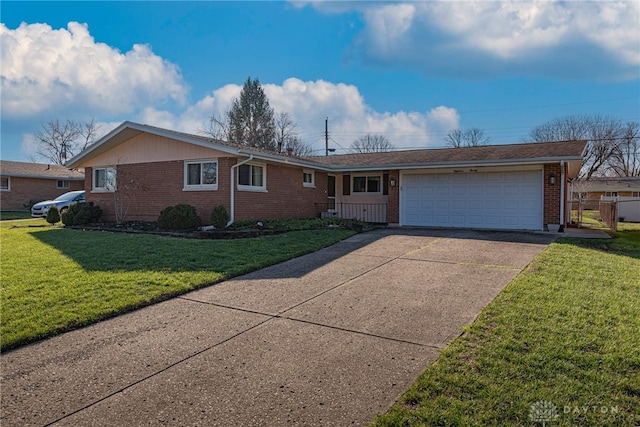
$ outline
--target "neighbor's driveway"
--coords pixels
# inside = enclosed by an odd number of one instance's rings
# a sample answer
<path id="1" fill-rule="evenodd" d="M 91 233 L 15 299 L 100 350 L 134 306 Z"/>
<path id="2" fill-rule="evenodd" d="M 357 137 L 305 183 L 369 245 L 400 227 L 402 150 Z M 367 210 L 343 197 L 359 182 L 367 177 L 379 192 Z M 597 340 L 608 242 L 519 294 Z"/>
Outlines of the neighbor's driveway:
<path id="1" fill-rule="evenodd" d="M 373 420 L 376 413 L 383 413 L 437 356 L 446 343 L 459 335 L 461 327 L 472 322 L 486 304 L 555 237 L 549 235 L 453 230 L 397 230 L 387 229 L 358 235 L 323 250 L 103 322 L 2 355 L 2 427 L 51 424 L 68 426 L 195 425 L 362 425 Z"/>

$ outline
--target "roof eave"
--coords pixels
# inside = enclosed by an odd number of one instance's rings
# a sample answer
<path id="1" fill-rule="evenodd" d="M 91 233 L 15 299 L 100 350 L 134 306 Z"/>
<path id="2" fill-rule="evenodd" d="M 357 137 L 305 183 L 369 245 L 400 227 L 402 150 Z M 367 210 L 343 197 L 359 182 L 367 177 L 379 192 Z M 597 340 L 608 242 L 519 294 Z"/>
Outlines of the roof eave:
<path id="1" fill-rule="evenodd" d="M 45 175 L 31 174 L 9 173 L 4 173 L 1 175 L 14 178 L 19 178 L 42 179 L 59 180 L 80 181 L 84 181 L 86 177 L 74 176 L 59 176 Z"/>
<path id="2" fill-rule="evenodd" d="M 254 159 L 293 166 L 303 167 L 316 170 L 329 172 L 334 170 L 328 165 L 306 160 L 296 157 L 289 157 L 275 154 L 271 155 L 267 153 L 244 149 L 238 150 L 238 154 L 247 156 L 252 155 Z"/>
<path id="3" fill-rule="evenodd" d="M 562 157 L 549 157 L 539 158 L 517 159 L 491 160 L 455 162 L 413 163 L 380 164 L 357 166 L 334 166 L 330 171 L 339 172 L 362 171 L 397 170 L 424 169 L 458 168 L 459 167 L 478 167 L 483 166 L 487 167 L 504 166 L 512 166 L 551 163 L 557 163 L 561 161 L 582 161 L 582 156 L 566 156 Z"/>

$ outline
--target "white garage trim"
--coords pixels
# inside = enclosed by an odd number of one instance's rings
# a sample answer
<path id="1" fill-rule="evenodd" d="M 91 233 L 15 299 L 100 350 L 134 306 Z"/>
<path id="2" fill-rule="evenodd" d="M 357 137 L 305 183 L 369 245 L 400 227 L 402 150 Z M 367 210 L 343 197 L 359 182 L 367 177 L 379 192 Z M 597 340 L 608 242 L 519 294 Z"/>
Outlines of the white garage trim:
<path id="1" fill-rule="evenodd" d="M 544 187 L 542 166 L 538 165 L 527 170 L 511 168 L 501 170 L 483 171 L 464 169 L 437 173 L 424 171 L 402 172 L 400 176 L 400 225 L 409 226 L 527 230 L 543 230 Z"/>

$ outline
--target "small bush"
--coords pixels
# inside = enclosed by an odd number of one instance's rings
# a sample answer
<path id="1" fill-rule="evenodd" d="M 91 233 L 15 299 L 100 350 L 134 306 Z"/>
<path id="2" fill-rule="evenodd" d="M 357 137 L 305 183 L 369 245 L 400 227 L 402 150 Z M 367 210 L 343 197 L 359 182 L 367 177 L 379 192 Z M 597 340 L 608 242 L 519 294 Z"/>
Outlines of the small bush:
<path id="1" fill-rule="evenodd" d="M 56 223 L 60 222 L 61 219 L 59 209 L 55 206 L 53 206 L 49 208 L 49 209 L 46 216 L 46 221 L 52 225 Z"/>
<path id="2" fill-rule="evenodd" d="M 62 221 L 65 226 L 83 225 L 98 222 L 103 212 L 99 206 L 94 206 L 93 201 L 88 203 L 78 203 L 71 206 L 62 214 Z"/>
<path id="3" fill-rule="evenodd" d="M 230 217 L 228 212 L 223 204 L 217 204 L 212 211 L 210 219 L 212 224 L 216 229 L 220 229 L 225 228 L 229 221 Z"/>
<path id="4" fill-rule="evenodd" d="M 158 228 L 165 230 L 184 230 L 195 229 L 201 225 L 201 220 L 196 211 L 195 207 L 187 204 L 179 204 L 174 206 L 170 206 L 162 210 L 158 219 Z"/>

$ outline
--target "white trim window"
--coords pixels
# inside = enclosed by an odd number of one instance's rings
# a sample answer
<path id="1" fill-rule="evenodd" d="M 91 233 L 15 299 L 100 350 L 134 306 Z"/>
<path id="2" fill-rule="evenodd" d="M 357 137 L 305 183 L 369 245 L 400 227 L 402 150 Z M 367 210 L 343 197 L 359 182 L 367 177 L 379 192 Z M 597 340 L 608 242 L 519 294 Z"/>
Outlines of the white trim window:
<path id="1" fill-rule="evenodd" d="M 249 163 L 238 166 L 237 174 L 238 190 L 253 191 L 266 191 L 266 165 L 255 164 L 253 163 Z"/>
<path id="2" fill-rule="evenodd" d="M 377 174 L 375 175 L 356 175 L 352 176 L 352 194 L 382 194 L 382 176 Z"/>
<path id="3" fill-rule="evenodd" d="M 116 179 L 117 171 L 115 167 L 99 167 L 93 169 L 92 190 L 94 192 L 116 192 Z"/>
<path id="4" fill-rule="evenodd" d="M 68 180 L 57 180 L 57 188 L 60 189 L 69 189 L 70 187 L 70 181 Z"/>
<path id="5" fill-rule="evenodd" d="M 10 191 L 10 177 L 7 177 L 4 176 L 0 177 L 0 191 Z"/>
<path id="6" fill-rule="evenodd" d="M 304 187 L 315 188 L 315 174 L 313 170 L 303 170 L 303 185 Z"/>
<path id="7" fill-rule="evenodd" d="M 184 190 L 218 190 L 218 164 L 217 159 L 203 159 L 201 160 L 192 160 L 184 162 Z"/>

